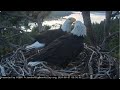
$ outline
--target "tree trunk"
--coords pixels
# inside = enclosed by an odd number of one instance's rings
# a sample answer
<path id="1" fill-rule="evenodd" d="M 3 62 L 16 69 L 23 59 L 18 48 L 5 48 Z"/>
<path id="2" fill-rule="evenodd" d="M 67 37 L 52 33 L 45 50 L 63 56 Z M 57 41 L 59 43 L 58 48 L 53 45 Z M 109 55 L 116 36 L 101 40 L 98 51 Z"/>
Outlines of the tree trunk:
<path id="1" fill-rule="evenodd" d="M 87 32 L 88 36 L 90 39 L 91 44 L 96 47 L 97 46 L 94 30 L 93 32 L 91 22 L 90 15 L 90 11 L 82 11 L 82 15 L 83 17 L 84 23 L 87 29 Z"/>
<path id="2" fill-rule="evenodd" d="M 42 24 L 43 20 L 43 17 L 42 19 L 40 13 L 37 18 L 38 28 L 38 32 L 42 32 L 43 30 Z"/>
<path id="3" fill-rule="evenodd" d="M 44 28 L 42 26 L 43 21 L 45 17 L 47 17 L 50 13 L 50 11 L 40 11 L 37 17 L 38 28 L 39 32 L 45 31 L 44 30 Z"/>

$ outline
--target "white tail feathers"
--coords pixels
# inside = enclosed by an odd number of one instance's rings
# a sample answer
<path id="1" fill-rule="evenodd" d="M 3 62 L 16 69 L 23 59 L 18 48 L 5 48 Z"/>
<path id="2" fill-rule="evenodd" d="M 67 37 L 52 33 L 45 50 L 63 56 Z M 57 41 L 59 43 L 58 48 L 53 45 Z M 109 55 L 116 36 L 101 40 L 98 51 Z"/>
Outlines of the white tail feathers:
<path id="1" fill-rule="evenodd" d="M 45 44 L 43 43 L 39 43 L 37 40 L 36 42 L 30 45 L 26 46 L 26 48 L 27 50 L 35 48 L 41 48 L 45 46 Z"/>

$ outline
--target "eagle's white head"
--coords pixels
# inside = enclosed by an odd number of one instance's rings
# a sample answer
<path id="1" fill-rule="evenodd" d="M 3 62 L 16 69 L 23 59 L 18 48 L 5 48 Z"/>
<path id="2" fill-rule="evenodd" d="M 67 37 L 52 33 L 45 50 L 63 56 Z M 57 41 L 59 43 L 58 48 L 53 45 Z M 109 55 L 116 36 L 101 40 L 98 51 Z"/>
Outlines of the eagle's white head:
<path id="1" fill-rule="evenodd" d="M 69 17 L 63 24 L 61 28 L 62 30 L 67 32 L 71 32 L 71 30 L 72 26 L 71 26 L 74 21 L 75 23 L 76 19 L 72 17 Z"/>
<path id="2" fill-rule="evenodd" d="M 76 21 L 74 25 L 74 27 L 72 31 L 70 32 L 74 35 L 80 36 L 84 36 L 83 37 L 87 35 L 86 32 L 87 34 L 86 30 L 86 26 L 80 21 Z"/>

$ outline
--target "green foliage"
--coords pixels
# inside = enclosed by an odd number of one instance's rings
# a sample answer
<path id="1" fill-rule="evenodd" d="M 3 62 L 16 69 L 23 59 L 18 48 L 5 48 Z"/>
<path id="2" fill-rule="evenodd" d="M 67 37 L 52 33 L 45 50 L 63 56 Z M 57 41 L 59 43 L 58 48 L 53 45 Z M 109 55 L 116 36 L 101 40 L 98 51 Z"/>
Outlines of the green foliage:
<path id="1" fill-rule="evenodd" d="M 45 17 L 51 12 L 49 11 L 44 11 L 46 12 L 42 11 L 1 11 L 0 14 L 0 27 L 11 27 L 18 28 L 22 29 L 23 26 L 26 31 L 29 29 L 30 29 L 30 23 L 37 23 L 37 17 L 39 13 L 39 16 L 41 12 L 41 17 L 39 17 L 44 19 L 44 17 Z M 10 43 L 21 46 L 25 44 L 29 44 L 33 41 L 25 34 L 27 34 L 33 37 L 37 35 L 38 33 L 38 27 L 34 27 L 36 28 L 33 28 L 32 32 L 28 32 L 22 33 L 19 31 L 11 29 L 1 28 L 0 29 L 0 56 L 3 55 L 4 55 L 14 50 L 14 47 L 13 49 L 10 45 L 9 47 L 9 43 Z M 3 40 L 2 41 L 1 37 L 3 38 L 3 37 L 7 39 Z M 46 27 L 45 28 L 45 29 L 49 29 L 49 26 L 48 26 Z M 13 36 L 15 37 L 12 37 Z"/>
<path id="2" fill-rule="evenodd" d="M 98 46 L 102 44 L 104 37 L 104 26 L 105 22 L 103 21 L 102 20 L 100 24 L 96 23 L 94 23 L 92 24 L 92 28 L 96 35 L 95 34 L 97 43 Z M 119 25 L 119 19 L 117 18 L 113 19 L 112 18 L 110 25 L 109 34 L 111 34 L 117 31 L 119 31 L 120 26 Z M 110 40 L 108 44 L 108 45 L 109 49 L 108 47 L 109 51 L 113 49 L 115 47 L 119 45 L 119 36 L 116 36 L 111 39 Z M 119 58 L 119 48 L 118 50 L 119 47 L 115 49 L 112 54 L 114 57 Z M 86 36 L 85 41 L 89 46 L 90 44 L 90 42 L 89 37 L 87 37 Z"/>
<path id="3" fill-rule="evenodd" d="M 0 33 L 0 35 L 5 37 L 3 41 L 1 41 L 0 46 L 0 56 L 3 55 L 7 54 L 8 53 L 9 53 L 15 49 L 15 48 L 12 47 L 8 44 L 11 43 L 15 45 L 22 46 L 26 44 L 28 44 L 32 42 L 30 38 L 24 33 L 19 33 L 15 36 L 14 37 L 13 35 L 17 34 L 15 33 L 11 30 L 7 30 L 2 33 Z M 13 37 L 11 37 L 12 35 Z M 26 31 L 26 33 L 27 33 L 27 32 Z"/>
<path id="4" fill-rule="evenodd" d="M 92 28 L 96 35 L 95 34 L 96 38 L 97 45 L 100 45 L 102 42 L 104 38 L 103 35 L 104 37 L 104 22 L 103 20 L 100 24 L 96 23 L 95 25 L 93 22 L 92 27 Z"/>
<path id="5" fill-rule="evenodd" d="M 30 33 L 29 31 L 29 35 L 32 37 L 34 37 L 38 35 L 39 34 L 38 27 L 33 27 L 31 31 Z"/>
<path id="6" fill-rule="evenodd" d="M 111 21 L 110 32 L 111 33 L 118 31 L 119 31 L 119 27 L 120 29 L 119 24 L 119 19 L 117 18 Z M 119 36 L 116 36 L 112 38 L 109 42 L 109 48 L 110 50 L 115 47 L 119 45 Z M 118 58 L 119 56 L 119 48 L 118 50 L 119 46 L 114 52 L 113 55 Z"/>
<path id="7" fill-rule="evenodd" d="M 103 35 L 104 37 L 104 23 L 106 22 L 102 21 L 100 24 L 94 23 L 93 22 L 92 27 L 96 34 L 97 45 L 100 45 L 102 42 L 104 38 Z M 120 19 L 116 18 L 112 20 L 111 20 L 109 32 L 109 34 L 112 34 L 114 32 L 119 31 L 119 27 L 120 29 L 119 24 L 119 20 Z M 116 36 L 114 37 L 110 40 L 108 44 L 109 50 L 109 51 L 113 48 L 119 45 L 119 36 Z M 119 49 L 117 48 L 112 55 L 113 55 L 118 58 L 119 54 Z"/>
<path id="8" fill-rule="evenodd" d="M 111 20 L 110 32 L 112 33 L 113 32 L 119 31 L 120 25 L 119 27 L 120 23 L 119 20 L 120 22 L 119 18 L 116 17 L 115 19 Z"/>

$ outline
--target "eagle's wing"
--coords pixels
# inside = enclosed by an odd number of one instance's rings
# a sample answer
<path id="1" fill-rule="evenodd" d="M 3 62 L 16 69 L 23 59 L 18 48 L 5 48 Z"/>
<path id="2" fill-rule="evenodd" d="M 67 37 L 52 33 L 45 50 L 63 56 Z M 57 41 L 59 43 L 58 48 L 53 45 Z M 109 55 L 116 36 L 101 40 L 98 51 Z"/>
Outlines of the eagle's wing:
<path id="1" fill-rule="evenodd" d="M 55 52 L 56 52 L 58 48 L 62 46 L 65 39 L 66 40 L 68 36 L 69 38 L 70 34 L 69 34 L 65 35 L 64 35 L 55 40 L 47 46 L 41 50 L 37 56 L 33 57 L 34 59 L 38 59 L 42 60 L 46 58 L 49 58 L 49 56 L 52 56 L 54 51 Z"/>
<path id="2" fill-rule="evenodd" d="M 70 34 L 65 34 L 67 35 L 64 35 L 58 38 L 51 43 L 46 47 L 41 50 L 40 54 L 42 54 L 49 51 L 49 50 L 54 49 L 54 50 L 60 47 L 63 43 L 63 41 L 67 39 L 68 36 L 69 38 Z"/>
<path id="3" fill-rule="evenodd" d="M 66 32 L 64 32 L 61 30 L 51 30 L 47 31 L 43 33 L 42 33 L 34 38 L 36 39 L 36 40 L 41 43 L 45 43 L 46 46 L 50 44 L 48 43 L 50 43 L 54 40 L 60 37 L 61 36 L 66 34 Z"/>

